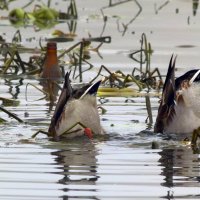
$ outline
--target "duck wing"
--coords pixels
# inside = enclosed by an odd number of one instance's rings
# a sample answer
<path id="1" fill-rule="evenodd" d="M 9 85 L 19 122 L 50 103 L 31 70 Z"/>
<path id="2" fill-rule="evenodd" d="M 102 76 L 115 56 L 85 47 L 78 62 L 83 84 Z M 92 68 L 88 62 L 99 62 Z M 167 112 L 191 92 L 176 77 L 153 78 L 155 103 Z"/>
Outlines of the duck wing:
<path id="1" fill-rule="evenodd" d="M 86 89 L 88 90 L 85 90 L 85 91 L 80 98 L 80 99 L 85 98 L 83 97 L 87 95 L 96 96 L 98 89 L 101 83 L 101 80 L 97 82 L 91 85 L 89 85 L 91 86 Z"/>
<path id="2" fill-rule="evenodd" d="M 176 90 L 181 89 L 182 89 L 182 84 L 184 81 L 188 81 L 189 85 L 192 85 L 192 83 L 199 82 L 200 82 L 200 70 L 198 69 L 195 69 L 191 70 L 187 72 L 181 76 L 177 78 L 176 77 L 175 84 Z"/>
<path id="3" fill-rule="evenodd" d="M 154 128 L 154 132 L 163 132 L 165 125 L 169 123 L 172 119 L 175 113 L 174 107 L 175 103 L 175 91 L 176 93 L 175 84 L 175 68 L 176 56 L 174 60 L 172 54 L 170 61 L 167 74 L 163 88 L 162 95 L 160 103 L 158 110 L 158 114 L 156 120 L 156 122 Z"/>
<path id="4" fill-rule="evenodd" d="M 183 75 L 176 79 L 176 86 L 180 92 L 178 93 L 182 93 L 178 96 L 181 96 L 182 102 L 185 104 L 183 105 L 187 107 L 191 110 L 192 110 L 195 115 L 200 118 L 200 105 L 199 101 L 200 87 L 200 71 L 199 69 L 195 69 L 187 72 Z"/>
<path id="5" fill-rule="evenodd" d="M 51 117 L 51 121 L 48 132 L 52 135 L 56 134 L 55 133 L 55 126 L 63 111 L 65 106 L 69 100 L 70 99 L 72 98 L 73 90 L 70 83 L 70 78 L 69 80 L 70 73 L 67 72 L 65 76 L 65 79 L 61 94 L 60 95 L 60 96 L 56 105 L 54 113 L 52 119 Z"/>
<path id="6" fill-rule="evenodd" d="M 73 98 L 78 99 L 82 99 L 85 95 L 90 94 L 88 95 L 96 96 L 98 89 L 101 83 L 101 80 L 97 82 L 92 84 L 90 83 L 80 88 L 74 90 L 73 93 Z"/>

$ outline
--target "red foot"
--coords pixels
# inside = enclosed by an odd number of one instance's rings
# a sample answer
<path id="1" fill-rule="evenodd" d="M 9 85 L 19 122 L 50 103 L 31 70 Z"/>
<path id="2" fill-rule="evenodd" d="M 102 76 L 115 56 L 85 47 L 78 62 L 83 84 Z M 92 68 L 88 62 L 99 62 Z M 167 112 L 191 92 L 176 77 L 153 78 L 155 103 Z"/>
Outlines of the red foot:
<path id="1" fill-rule="evenodd" d="M 85 128 L 84 131 L 85 135 L 90 139 L 92 139 L 93 138 L 93 134 L 90 128 Z"/>

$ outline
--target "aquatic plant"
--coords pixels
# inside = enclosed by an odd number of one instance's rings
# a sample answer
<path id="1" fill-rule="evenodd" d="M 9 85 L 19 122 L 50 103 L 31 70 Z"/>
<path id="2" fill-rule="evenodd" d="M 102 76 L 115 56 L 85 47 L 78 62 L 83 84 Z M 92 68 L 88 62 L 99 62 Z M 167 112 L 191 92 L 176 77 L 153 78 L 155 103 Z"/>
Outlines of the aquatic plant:
<path id="1" fill-rule="evenodd" d="M 108 9 L 112 7 L 121 5 L 122 4 L 127 3 L 131 1 L 134 1 L 137 7 L 138 7 L 138 11 L 132 19 L 127 23 L 126 24 L 124 23 L 119 24 L 119 21 L 121 20 L 117 19 L 117 27 L 119 32 L 122 32 L 122 35 L 123 37 L 128 29 L 128 26 L 134 22 L 141 13 L 142 11 L 142 7 L 138 1 L 136 0 L 127 0 L 115 2 L 114 0 L 114 2 L 111 0 L 110 0 L 108 4 L 109 5 L 102 8 L 101 9 L 101 10 L 103 14 L 103 10 Z M 120 30 L 120 25 L 122 25 L 122 30 Z M 106 19 L 105 17 L 104 20 Z"/>
<path id="2" fill-rule="evenodd" d="M 170 0 L 168 0 L 166 1 L 160 5 L 158 6 L 157 7 L 157 3 L 154 4 L 155 14 L 159 14 L 157 13 L 170 3 Z"/>
<path id="3" fill-rule="evenodd" d="M 32 13 L 25 12 L 22 8 L 16 8 L 12 10 L 9 14 L 9 19 L 12 25 L 17 26 L 15 27 L 25 26 L 31 23 L 35 25 L 40 29 L 53 27 L 57 22 L 56 21 L 58 17 L 58 13 L 56 10 L 49 8 L 45 6 L 41 6 L 37 5 Z"/>
<path id="4" fill-rule="evenodd" d="M 4 108 L 5 107 L 0 106 L 0 110 L 4 112 L 10 116 L 11 117 L 17 120 L 17 121 L 22 123 L 24 121 L 22 120 L 16 115 Z M 6 122 L 7 121 L 2 118 L 0 118 L 1 123 L 2 122 Z"/>
<path id="5" fill-rule="evenodd" d="M 193 7 L 192 5 L 193 11 L 193 16 L 197 16 L 196 15 L 198 8 L 199 4 L 199 0 L 194 0 L 192 1 Z"/>
<path id="6" fill-rule="evenodd" d="M 138 86 L 139 90 L 142 90 L 144 86 L 144 85 L 133 76 L 129 74 L 125 75 L 124 73 L 119 70 L 114 72 L 111 72 L 108 68 L 103 65 L 99 68 L 99 70 L 97 74 L 91 81 L 92 82 L 101 74 L 102 70 L 104 70 L 110 75 L 108 76 L 103 76 L 102 84 L 108 85 L 108 86 L 112 87 L 116 87 L 121 89 L 130 86 L 130 82 L 134 83 Z"/>
<path id="7" fill-rule="evenodd" d="M 98 53 L 99 57 L 100 55 L 98 52 L 99 48 L 101 47 L 103 43 L 110 43 L 111 41 L 111 37 L 109 36 L 105 36 L 103 37 L 91 37 L 82 39 L 82 40 L 71 47 L 63 51 L 58 57 L 59 59 L 65 55 L 68 55 L 69 59 L 70 59 L 68 67 L 72 71 L 73 75 L 74 80 L 75 79 L 79 78 L 79 82 L 82 82 L 83 78 L 83 73 L 93 68 L 93 66 L 92 64 L 88 62 L 89 54 L 90 51 L 94 51 Z M 100 43 L 96 48 L 92 48 L 91 46 L 91 42 L 100 42 Z M 89 64 L 89 66 L 87 69 L 83 70 L 82 71 L 82 66 L 83 62 L 87 64 Z M 78 75 L 76 75 L 76 73 L 78 70 Z"/>
<path id="8" fill-rule="evenodd" d="M 122 71 L 118 70 L 114 72 L 111 72 L 106 66 L 102 65 L 99 69 L 96 76 L 90 81 L 93 82 L 96 78 L 100 76 L 103 70 L 105 70 L 108 74 L 108 76 L 104 75 L 103 74 L 103 79 L 102 84 L 104 84 L 113 88 L 114 87 L 121 89 L 129 87 L 135 83 L 138 87 L 139 92 L 145 88 L 149 89 L 147 90 L 154 89 L 159 89 L 162 85 L 162 77 L 160 73 L 158 68 L 155 68 L 155 69 L 151 71 L 151 58 L 153 51 L 151 47 L 151 45 L 147 40 L 146 35 L 143 33 L 141 37 L 141 44 L 140 49 L 135 51 L 128 56 L 135 61 L 140 64 L 140 68 L 138 68 L 134 67 L 131 73 L 132 74 L 124 74 Z M 140 55 L 139 59 L 136 59 L 135 57 L 136 53 Z M 145 65 L 145 70 L 143 69 L 143 65 Z"/>
<path id="9" fill-rule="evenodd" d="M 59 20 L 73 19 L 77 19 L 78 16 L 76 7 L 75 0 L 71 0 L 70 5 L 69 5 L 66 13 L 56 11 L 55 9 L 51 8 L 50 7 L 50 1 L 48 2 L 48 6 L 42 5 L 35 5 L 33 11 L 31 12 L 26 12 L 24 8 L 31 4 L 30 3 L 25 6 L 22 8 L 14 8 L 16 9 L 11 10 L 8 17 L 12 25 L 16 26 L 17 27 L 24 26 L 32 24 L 37 27 L 36 28 L 36 32 L 37 31 L 41 29 L 50 28 L 54 26 L 55 24 L 59 23 Z"/>
<path id="10" fill-rule="evenodd" d="M 147 38 L 145 33 L 144 32 L 141 36 L 141 45 L 139 50 L 135 51 L 129 55 L 129 57 L 140 64 L 140 68 L 134 67 L 132 72 L 131 74 L 143 83 L 147 85 L 145 86 L 149 89 L 151 88 L 156 89 L 160 89 L 161 86 L 163 82 L 162 79 L 162 77 L 158 68 L 151 70 L 151 58 L 153 51 L 152 46 L 151 48 L 151 43 L 147 42 Z M 135 55 L 138 54 L 139 52 L 139 59 L 135 58 Z M 136 72 L 139 72 L 139 75 L 136 75 Z M 145 65 L 145 69 L 142 68 L 144 68 L 143 65 Z"/>
<path id="11" fill-rule="evenodd" d="M 3 56 L 3 60 L 4 64 L 2 65 L 0 70 L 0 74 L 19 74 L 20 72 L 23 74 L 27 74 L 33 70 L 34 70 L 39 67 L 34 65 L 28 62 L 23 61 L 23 60 L 20 55 L 19 51 L 21 50 L 19 49 L 25 50 L 28 48 L 24 48 L 20 45 L 19 45 L 12 43 L 3 43 L 0 47 L 1 52 Z"/>
<path id="12" fill-rule="evenodd" d="M 16 0 L 1 0 L 0 3 L 0 9 L 3 10 L 5 9 L 8 10 L 9 4 L 10 3 Z"/>

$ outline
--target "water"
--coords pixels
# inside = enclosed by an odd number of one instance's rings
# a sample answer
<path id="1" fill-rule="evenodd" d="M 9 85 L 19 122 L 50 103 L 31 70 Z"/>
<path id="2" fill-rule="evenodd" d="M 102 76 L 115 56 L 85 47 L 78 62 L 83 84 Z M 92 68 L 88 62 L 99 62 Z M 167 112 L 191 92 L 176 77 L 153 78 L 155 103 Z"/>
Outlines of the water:
<path id="1" fill-rule="evenodd" d="M 0 125 L 0 199 L 19 200 L 90 199 L 171 199 L 200 199 L 200 159 L 199 154 L 194 154 L 190 146 L 177 141 L 167 140 L 159 135 L 153 135 L 152 130 L 153 125 L 147 118 L 146 100 L 144 94 L 137 97 L 107 97 L 103 99 L 98 98 L 98 103 L 108 111 L 100 117 L 102 125 L 110 137 L 106 139 L 95 139 L 91 141 L 85 138 L 56 142 L 52 141 L 42 134 L 32 140 L 30 136 L 40 129 L 47 130 L 54 108 L 44 94 L 32 86 L 26 84 L 30 83 L 42 88 L 38 76 L 0 76 L 0 97 L 16 99 L 15 103 L 9 105 L 1 101 L 1 104 L 26 122 L 21 124 L 0 111 L 0 116 L 8 121 Z M 73 43 L 59 43 L 57 48 L 69 47 L 84 37 L 88 37 L 88 32 L 94 37 L 100 36 L 103 26 L 103 18 L 100 9 L 103 8 L 103 12 L 108 18 L 105 30 L 103 35 L 109 35 L 113 38 L 111 44 L 105 44 L 99 49 L 103 60 L 95 52 L 91 52 L 90 62 L 96 67 L 83 75 L 84 81 L 89 81 L 94 77 L 102 64 L 114 71 L 119 69 L 126 73 L 131 73 L 133 67 L 139 67 L 139 65 L 127 56 L 140 48 L 141 33 L 145 33 L 154 50 L 151 62 L 151 69 L 158 67 L 165 76 L 170 56 L 173 52 L 178 55 L 176 75 L 180 75 L 188 69 L 198 67 L 199 63 L 199 31 L 199 8 L 194 16 L 192 6 L 194 1 L 175 0 L 171 1 L 149 1 L 145 0 L 131 1 L 107 9 L 108 1 L 77 0 L 79 18 L 77 22 L 77 37 Z M 24 45 L 30 47 L 38 46 L 39 37 L 50 37 L 54 29 L 60 29 L 68 33 L 67 23 L 60 23 L 53 28 L 35 32 L 33 27 L 20 28 Z M 7 20 L 0 20 L 0 33 L 10 40 L 16 30 Z M 156 93 L 152 92 L 150 98 L 153 122 L 155 122 L 159 100 Z M 130 25 L 125 33 L 118 31 L 117 24 L 118 18 L 120 30 L 122 30 L 122 23 L 127 24 L 135 17 L 140 8 L 137 3 L 142 7 L 142 11 Z M 69 5 L 67 1 L 51 4 L 64 11 L 64 5 Z M 10 8 L 19 6 L 21 1 L 17 1 L 10 4 Z M 156 141 L 159 145 L 157 149 L 151 149 L 152 143 Z M 27 53 L 22 55 L 27 60 L 31 54 Z M 26 38 L 36 37 L 32 42 L 28 42 Z M 7 11 L 2 11 L 2 16 L 6 15 Z M 98 43 L 91 44 L 96 47 Z M 64 70 L 68 70 L 67 65 Z"/>

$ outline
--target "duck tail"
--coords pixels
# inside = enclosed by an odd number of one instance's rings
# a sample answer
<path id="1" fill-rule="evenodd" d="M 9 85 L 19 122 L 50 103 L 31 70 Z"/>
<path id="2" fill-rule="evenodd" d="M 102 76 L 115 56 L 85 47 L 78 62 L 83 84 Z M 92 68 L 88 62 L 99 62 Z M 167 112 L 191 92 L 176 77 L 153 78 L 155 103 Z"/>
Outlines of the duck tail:
<path id="1" fill-rule="evenodd" d="M 51 122 L 49 127 L 49 131 L 47 132 L 52 133 L 53 133 L 54 136 L 54 132 L 55 126 L 57 123 L 57 122 L 61 115 L 63 110 L 64 110 L 64 107 L 69 99 L 72 97 L 73 90 L 71 86 L 69 76 L 70 76 L 70 72 L 67 72 L 65 76 L 65 79 L 61 93 L 55 108 L 53 116 L 51 119 Z"/>
<path id="2" fill-rule="evenodd" d="M 173 117 L 175 113 L 175 111 L 172 107 L 176 104 L 175 99 L 175 91 L 176 93 L 175 84 L 175 68 L 176 58 L 177 57 L 173 58 L 174 56 L 172 55 L 170 60 L 168 69 L 167 74 L 163 88 L 162 95 L 162 96 L 158 110 L 158 116 L 157 114 L 156 122 L 154 128 L 154 132 L 163 132 L 164 127 L 164 123 L 169 122 Z"/>
<path id="3" fill-rule="evenodd" d="M 91 85 L 84 93 L 80 98 L 83 98 L 85 95 L 89 95 L 88 94 L 92 96 L 96 96 L 98 89 L 101 83 L 101 80 Z"/>

